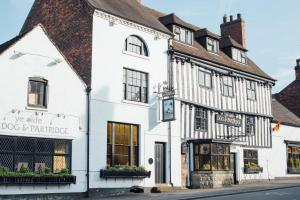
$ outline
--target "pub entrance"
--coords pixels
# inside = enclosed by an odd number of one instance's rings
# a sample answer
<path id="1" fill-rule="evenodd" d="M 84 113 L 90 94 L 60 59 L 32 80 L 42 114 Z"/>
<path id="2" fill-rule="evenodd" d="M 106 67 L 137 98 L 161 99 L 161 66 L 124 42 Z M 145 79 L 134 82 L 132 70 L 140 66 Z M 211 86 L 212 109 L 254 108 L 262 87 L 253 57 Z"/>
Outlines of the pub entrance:
<path id="1" fill-rule="evenodd" d="M 165 143 L 155 143 L 155 183 L 158 184 L 165 184 L 166 182 L 166 165 L 165 160 L 166 155 L 165 150 Z"/>

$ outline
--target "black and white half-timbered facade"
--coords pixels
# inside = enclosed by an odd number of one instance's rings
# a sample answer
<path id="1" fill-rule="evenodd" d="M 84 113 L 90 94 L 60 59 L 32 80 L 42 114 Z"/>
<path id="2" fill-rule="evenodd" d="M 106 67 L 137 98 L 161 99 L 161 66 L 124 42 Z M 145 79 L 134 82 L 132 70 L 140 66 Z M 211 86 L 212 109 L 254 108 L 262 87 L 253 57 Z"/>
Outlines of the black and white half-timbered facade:
<path id="1" fill-rule="evenodd" d="M 194 188 L 216 187 L 250 179 L 263 179 L 265 175 L 261 166 L 265 165 L 265 154 L 264 149 L 272 148 L 271 127 L 272 112 L 271 107 L 271 89 L 274 84 L 274 80 L 262 71 L 246 54 L 244 22 L 239 14 L 235 21 L 231 15 L 229 23 L 224 16 L 224 22 L 221 26 L 221 36 L 212 33 L 205 29 L 200 29 L 184 22 L 172 13 L 160 19 L 176 36 L 169 50 L 171 60 L 169 68 L 170 75 L 169 80 L 175 93 L 176 105 L 176 118 L 173 133 L 179 131 L 182 139 L 182 184 Z"/>

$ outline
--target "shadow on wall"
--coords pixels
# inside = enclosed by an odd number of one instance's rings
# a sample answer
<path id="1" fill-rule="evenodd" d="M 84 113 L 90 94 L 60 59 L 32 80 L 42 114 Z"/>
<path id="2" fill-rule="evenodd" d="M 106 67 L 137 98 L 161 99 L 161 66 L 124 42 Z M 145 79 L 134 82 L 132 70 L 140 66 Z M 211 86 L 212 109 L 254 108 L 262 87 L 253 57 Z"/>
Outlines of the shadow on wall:
<path id="1" fill-rule="evenodd" d="M 158 124 L 157 114 L 158 110 L 157 108 L 158 104 L 158 100 L 156 96 L 152 95 L 151 96 L 149 100 L 149 104 L 150 106 L 148 112 L 148 123 L 149 131 L 150 131 L 156 127 L 159 123 Z"/>
<path id="2" fill-rule="evenodd" d="M 95 151 L 91 153 L 96 163 L 90 166 L 95 166 L 95 169 L 91 169 L 92 171 L 96 171 L 100 173 L 100 169 L 104 169 L 107 164 L 107 122 L 109 121 L 113 121 L 114 109 L 113 104 L 105 100 L 109 98 L 110 91 L 109 87 L 106 86 L 97 91 L 92 91 L 91 100 L 91 124 L 92 122 L 90 139 L 91 143 L 91 150 Z M 101 101 L 97 99 L 103 100 Z"/>

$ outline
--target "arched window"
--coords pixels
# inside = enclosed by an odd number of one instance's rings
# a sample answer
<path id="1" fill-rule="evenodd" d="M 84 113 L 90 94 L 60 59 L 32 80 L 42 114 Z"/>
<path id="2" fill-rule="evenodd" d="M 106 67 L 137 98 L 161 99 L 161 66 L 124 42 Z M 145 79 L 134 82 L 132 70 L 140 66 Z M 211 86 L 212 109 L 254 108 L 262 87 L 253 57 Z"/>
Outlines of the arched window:
<path id="1" fill-rule="evenodd" d="M 142 39 L 137 36 L 131 35 L 126 39 L 125 50 L 131 52 L 141 55 L 145 56 L 149 56 L 147 47 L 145 43 L 144 43 Z"/>

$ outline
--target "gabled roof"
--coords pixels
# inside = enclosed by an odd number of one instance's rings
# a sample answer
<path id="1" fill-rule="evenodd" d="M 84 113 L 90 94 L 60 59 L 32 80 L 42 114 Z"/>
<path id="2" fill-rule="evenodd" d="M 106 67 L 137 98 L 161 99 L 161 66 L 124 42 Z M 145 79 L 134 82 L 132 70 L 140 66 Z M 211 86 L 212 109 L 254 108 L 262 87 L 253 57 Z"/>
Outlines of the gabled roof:
<path id="1" fill-rule="evenodd" d="M 274 98 L 273 97 L 272 103 L 272 107 L 273 119 L 272 121 L 276 123 L 280 121 L 282 124 L 287 125 L 293 126 L 300 127 L 300 118 L 299 118 L 292 112 L 287 108 L 285 107 Z"/>
<path id="2" fill-rule="evenodd" d="M 232 38 L 229 36 L 225 36 L 227 37 L 222 37 L 221 40 L 220 44 L 220 48 L 234 47 L 244 51 L 248 51 L 246 49 L 241 46 L 243 45 L 241 45 Z"/>
<path id="3" fill-rule="evenodd" d="M 150 13 L 148 11 L 144 6 L 136 0 L 88 0 L 88 1 L 95 9 L 109 13 L 117 16 L 137 23 L 154 29 L 163 32 L 163 33 L 172 34 L 168 29 L 159 22 L 157 18 L 156 18 Z"/>
<path id="4" fill-rule="evenodd" d="M 2 44 L 0 44 L 0 54 L 1 54 L 10 47 L 21 39 L 26 33 L 19 35 L 6 42 Z"/>
<path id="5" fill-rule="evenodd" d="M 217 40 L 220 40 L 221 37 L 220 36 L 209 31 L 208 29 L 204 28 L 205 29 L 201 29 L 195 32 L 195 38 L 199 38 L 208 36 Z"/>
<path id="6" fill-rule="evenodd" d="M 179 25 L 181 26 L 192 30 L 195 31 L 201 28 L 198 28 L 200 27 L 195 26 L 184 21 L 177 16 L 173 13 L 171 13 L 171 14 L 163 16 L 162 15 L 159 19 L 161 23 L 165 25 L 174 24 Z"/>

